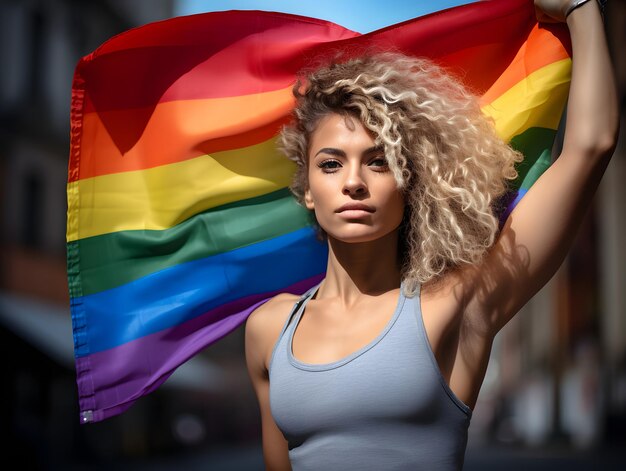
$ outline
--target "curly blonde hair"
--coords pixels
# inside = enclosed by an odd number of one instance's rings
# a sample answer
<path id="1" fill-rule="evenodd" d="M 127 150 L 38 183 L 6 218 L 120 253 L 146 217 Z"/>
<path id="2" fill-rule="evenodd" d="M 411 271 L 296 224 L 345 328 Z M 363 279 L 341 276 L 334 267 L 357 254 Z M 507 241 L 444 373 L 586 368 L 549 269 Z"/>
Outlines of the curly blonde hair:
<path id="1" fill-rule="evenodd" d="M 499 138 L 491 121 L 481 112 L 477 97 L 443 68 L 426 59 L 407 56 L 394 52 L 382 52 L 341 61 L 336 60 L 312 72 L 300 75 L 293 89 L 296 103 L 291 124 L 283 127 L 279 137 L 279 147 L 286 156 L 298 165 L 290 189 L 301 205 L 308 185 L 308 152 L 311 135 L 322 117 L 332 113 L 355 116 L 375 135 L 376 144 L 384 147 L 386 159 L 406 203 L 404 218 L 400 226 L 399 256 L 401 263 L 401 275 L 408 295 L 414 295 L 419 284 L 438 279 L 450 269 L 465 264 L 477 264 L 493 244 L 499 231 L 499 199 L 509 188 L 507 181 L 517 178 L 515 166 L 523 157 Z"/>

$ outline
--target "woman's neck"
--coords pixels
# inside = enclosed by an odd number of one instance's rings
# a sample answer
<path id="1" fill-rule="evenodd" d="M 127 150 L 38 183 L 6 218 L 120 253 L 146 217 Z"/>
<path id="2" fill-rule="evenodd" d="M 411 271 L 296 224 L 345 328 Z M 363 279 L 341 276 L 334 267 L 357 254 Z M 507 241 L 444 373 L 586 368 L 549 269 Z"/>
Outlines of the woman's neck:
<path id="1" fill-rule="evenodd" d="M 326 275 L 317 297 L 340 297 L 345 305 L 350 305 L 359 297 L 363 295 L 377 296 L 400 286 L 401 278 L 398 256 L 398 238 L 399 230 L 395 230 L 379 239 L 370 242 L 356 243 L 347 243 L 328 237 L 329 253 Z"/>

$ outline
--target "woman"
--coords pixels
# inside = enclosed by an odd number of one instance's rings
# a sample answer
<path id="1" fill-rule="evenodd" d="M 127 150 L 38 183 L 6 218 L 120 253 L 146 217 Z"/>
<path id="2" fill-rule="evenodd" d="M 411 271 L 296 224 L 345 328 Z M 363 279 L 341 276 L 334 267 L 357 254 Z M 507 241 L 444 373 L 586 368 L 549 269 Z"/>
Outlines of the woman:
<path id="1" fill-rule="evenodd" d="M 300 297 L 284 293 L 275 297 L 250 314 L 246 324 L 246 361 L 261 409 L 264 459 L 269 471 L 295 469 L 461 469 L 470 419 L 483 380 L 494 336 L 554 274 L 566 255 L 614 149 L 618 128 L 617 96 L 597 1 L 539 0 L 535 2 L 539 21 L 566 21 L 571 34 L 574 60 L 562 154 L 540 178 L 499 229 L 497 199 L 506 192 L 506 181 L 516 177 L 514 165 L 521 157 L 497 138 L 472 97 L 455 82 L 430 63 L 389 53 L 334 64 L 314 72 L 293 89 L 297 100 L 294 124 L 282 131 L 282 150 L 299 165 L 291 191 L 312 212 L 330 249 L 325 280 Z"/>

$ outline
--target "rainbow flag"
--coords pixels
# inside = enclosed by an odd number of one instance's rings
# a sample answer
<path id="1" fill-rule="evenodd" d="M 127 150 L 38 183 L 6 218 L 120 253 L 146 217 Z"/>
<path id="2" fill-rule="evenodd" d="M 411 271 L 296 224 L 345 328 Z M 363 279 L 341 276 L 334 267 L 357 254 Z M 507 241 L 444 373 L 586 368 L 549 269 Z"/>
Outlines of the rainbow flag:
<path id="1" fill-rule="evenodd" d="M 179 365 L 242 325 L 252 310 L 278 292 L 301 293 L 324 278 L 328 248 L 317 240 L 306 210 L 296 204 L 287 189 L 295 166 L 274 149 L 279 126 L 288 121 L 293 103 L 291 88 L 298 69 L 340 49 L 354 55 L 371 49 L 392 48 L 408 54 L 427 56 L 457 72 L 482 99 L 483 112 L 493 117 L 500 135 L 526 154 L 501 221 L 551 162 L 550 152 L 568 92 L 571 66 L 567 31 L 561 26 L 547 29 L 536 24 L 532 2 L 525 0 L 499 0 L 456 7 L 362 35 L 326 21 L 286 14 L 257 11 L 227 11 L 180 17 L 151 24 L 117 35 L 80 60 L 75 70 L 71 107 L 71 143 L 68 172 L 67 263 L 81 423 L 100 421 L 120 413 L 164 382 Z"/>

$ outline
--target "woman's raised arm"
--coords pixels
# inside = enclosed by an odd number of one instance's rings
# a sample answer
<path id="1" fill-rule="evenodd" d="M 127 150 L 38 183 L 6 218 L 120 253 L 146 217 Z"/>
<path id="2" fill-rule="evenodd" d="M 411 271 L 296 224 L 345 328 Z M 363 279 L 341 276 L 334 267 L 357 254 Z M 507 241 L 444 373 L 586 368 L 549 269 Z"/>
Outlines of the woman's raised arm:
<path id="1" fill-rule="evenodd" d="M 616 87 L 599 6 L 596 0 L 588 0 L 570 12 L 566 19 L 572 41 L 573 70 L 568 102 L 563 148 L 560 156 L 540 177 L 513 210 L 503 227 L 498 239 L 482 263 L 471 268 L 467 284 L 465 314 L 479 333 L 493 337 L 555 273 L 567 255 L 616 145 L 619 118 Z M 539 21 L 564 21 L 568 6 L 579 0 L 535 0 Z"/>
<path id="2" fill-rule="evenodd" d="M 566 127 L 561 157 L 579 156 L 575 158 L 608 160 L 613 152 L 617 137 L 619 120 L 618 101 L 615 81 L 599 8 L 596 0 L 589 0 L 572 11 L 567 18 L 567 22 L 571 36 L 573 52 L 573 68 L 566 120 Z"/>

